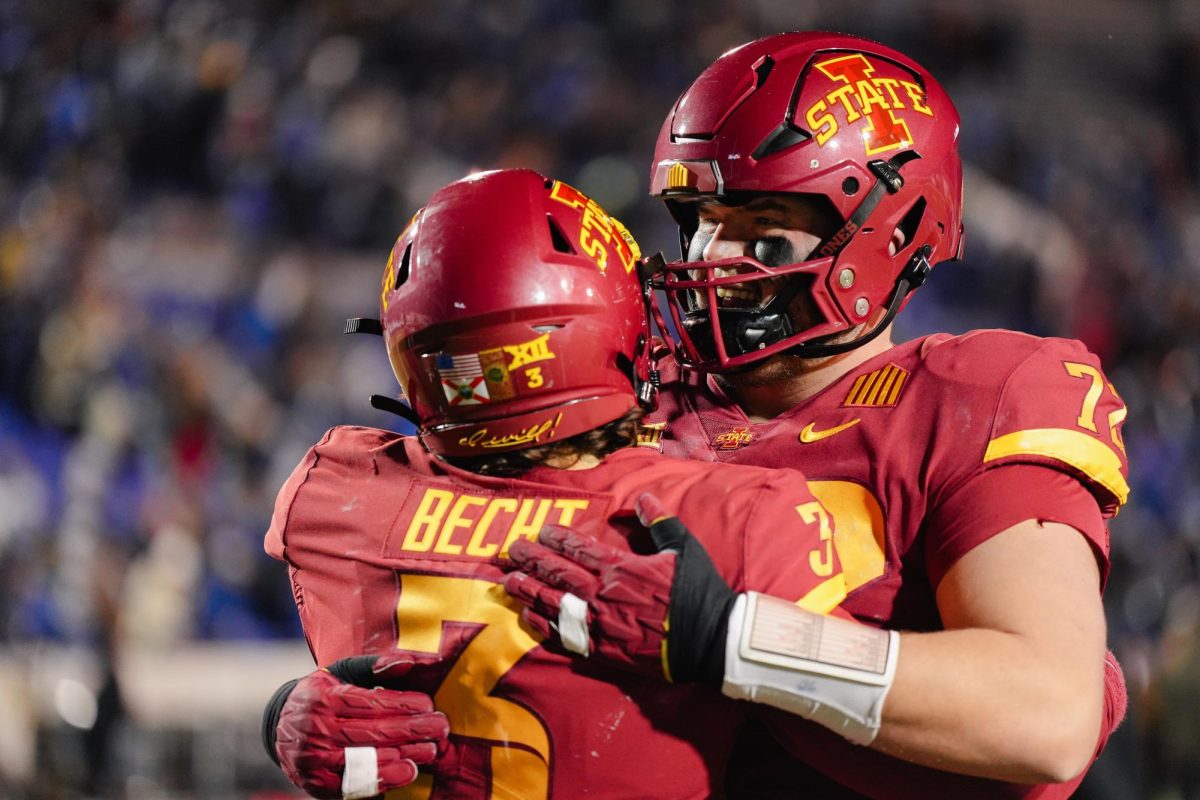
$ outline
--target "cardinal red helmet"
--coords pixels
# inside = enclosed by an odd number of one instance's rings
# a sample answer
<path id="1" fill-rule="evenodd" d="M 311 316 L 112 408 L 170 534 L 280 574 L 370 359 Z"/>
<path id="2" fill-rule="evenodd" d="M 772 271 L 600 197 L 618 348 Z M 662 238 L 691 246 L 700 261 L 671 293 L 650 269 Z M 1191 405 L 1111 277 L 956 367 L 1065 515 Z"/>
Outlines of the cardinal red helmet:
<path id="1" fill-rule="evenodd" d="M 639 246 L 620 223 L 577 189 L 527 170 L 501 170 L 474 175 L 444 187 L 419 211 L 395 243 L 382 280 L 381 325 L 393 369 L 414 414 L 423 441 L 432 452 L 453 456 L 480 456 L 549 443 L 582 433 L 623 416 L 639 402 L 651 403 L 647 288 L 638 276 Z"/>
<path id="2" fill-rule="evenodd" d="M 865 343 L 882 331 L 935 263 L 960 257 L 963 232 L 961 221 L 962 171 L 957 149 L 959 116 L 949 97 L 929 72 L 902 54 L 869 40 L 835 33 L 801 32 L 769 36 L 724 53 L 683 93 L 662 126 L 652 166 L 652 195 L 664 198 L 680 226 L 685 253 L 698 224 L 694 205 L 681 200 L 710 197 L 734 206 L 762 194 L 794 193 L 824 197 L 840 215 L 841 226 L 800 263 L 768 266 L 750 257 L 666 265 L 654 285 L 667 291 L 681 340 L 684 365 L 712 371 L 735 369 L 781 352 L 810 357 L 839 353 Z M 718 304 L 717 286 L 778 279 L 787 275 L 783 290 L 750 309 Z M 815 322 L 801 329 L 786 306 L 802 292 L 810 297 Z M 888 312 L 873 329 L 848 342 L 832 344 L 827 339 L 864 323 L 881 307 Z M 898 253 L 889 254 L 889 243 L 898 228 L 906 238 Z"/>

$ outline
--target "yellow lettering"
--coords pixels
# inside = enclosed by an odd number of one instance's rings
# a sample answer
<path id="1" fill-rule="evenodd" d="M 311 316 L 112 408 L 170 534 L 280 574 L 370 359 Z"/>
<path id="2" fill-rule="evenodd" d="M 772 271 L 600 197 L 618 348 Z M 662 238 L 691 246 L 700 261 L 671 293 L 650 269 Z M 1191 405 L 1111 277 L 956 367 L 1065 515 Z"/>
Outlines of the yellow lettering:
<path id="1" fill-rule="evenodd" d="M 882 508 L 871 492 L 860 484 L 844 481 L 812 481 L 808 484 L 814 496 L 834 520 L 833 541 L 845 577 L 847 593 L 884 574 L 886 567 L 886 529 Z"/>
<path id="2" fill-rule="evenodd" d="M 1127 416 L 1127 408 L 1113 385 L 1109 382 L 1107 385 L 1109 390 L 1118 401 L 1122 403 L 1121 407 L 1109 414 L 1108 419 L 1110 436 L 1115 445 L 1125 454 L 1126 451 L 1120 431 L 1120 426 Z"/>
<path id="3" fill-rule="evenodd" d="M 434 552 L 449 555 L 459 555 L 462 551 L 462 545 L 453 543 L 452 538 L 457 529 L 470 527 L 475 521 L 464 516 L 469 507 L 486 505 L 487 501 L 481 497 L 466 495 L 460 495 L 454 504 L 449 513 L 438 537 Z"/>
<path id="4" fill-rule="evenodd" d="M 558 523 L 563 526 L 570 526 L 574 518 L 575 512 L 586 510 L 589 505 L 589 501 L 585 499 L 558 499 L 554 501 L 554 508 L 560 511 Z"/>
<path id="5" fill-rule="evenodd" d="M 874 80 L 874 83 L 877 88 L 881 88 L 887 91 L 891 101 L 891 107 L 900 109 L 907 108 L 896 94 L 896 87 L 900 84 L 899 79 L 882 77 Z"/>
<path id="6" fill-rule="evenodd" d="M 504 346 L 503 350 L 513 358 L 507 368 L 511 371 L 528 364 L 556 358 L 555 354 L 548 348 L 549 333 L 546 333 L 535 339 L 515 345 Z"/>
<path id="7" fill-rule="evenodd" d="M 551 190 L 551 198 L 572 208 L 577 208 L 585 206 L 589 199 L 575 188 L 559 181 L 555 181 Z"/>
<path id="8" fill-rule="evenodd" d="M 512 513 L 517 509 L 517 500 L 510 498 L 495 498 L 488 505 L 483 512 L 467 545 L 466 551 L 468 555 L 483 558 L 489 558 L 495 555 L 499 548 L 497 543 L 485 544 L 484 540 L 491 525 L 499 512 Z"/>
<path id="9" fill-rule="evenodd" d="M 521 536 L 533 540 L 544 525 L 553 502 L 548 499 L 523 499 L 516 517 L 508 533 L 500 552 L 500 556 L 507 556 L 511 543 Z"/>
<path id="10" fill-rule="evenodd" d="M 605 247 L 605 243 L 599 239 L 593 238 L 588 228 L 582 228 L 580 234 L 580 244 L 585 253 L 593 259 L 602 273 L 607 269 L 607 251 Z"/>
<path id="11" fill-rule="evenodd" d="M 473 447 L 494 448 L 511 446 L 517 444 L 535 443 L 540 441 L 543 435 L 553 436 L 553 431 L 561 421 L 562 416 L 561 411 L 555 418 L 546 420 L 541 423 L 536 423 L 517 433 L 503 436 L 490 435 L 487 428 L 481 428 L 470 435 L 459 439 L 459 444 L 464 446 Z"/>
<path id="12" fill-rule="evenodd" d="M 829 517 L 825 509 L 820 502 L 814 501 L 797 506 L 796 510 L 806 524 L 812 525 L 816 522 L 819 526 L 819 535 L 822 546 L 810 551 L 809 556 L 810 569 L 819 577 L 829 577 L 833 571 L 833 550 L 832 529 L 829 523 Z"/>
<path id="13" fill-rule="evenodd" d="M 581 223 L 582 228 L 594 230 L 599 232 L 606 242 L 610 242 L 612 237 L 612 224 L 610 218 L 594 202 L 590 202 L 583 215 Z"/>
<path id="14" fill-rule="evenodd" d="M 521 622 L 519 603 L 506 595 L 498 584 L 476 579 L 407 574 L 400 576 L 400 595 L 396 610 L 397 648 L 437 655 L 441 653 L 445 621 L 472 622 L 479 630 L 463 642 L 434 696 L 434 704 L 450 718 L 450 732 L 490 747 L 490 761 L 482 776 L 478 796 L 505 798 L 547 798 L 550 787 L 549 778 L 554 764 L 545 724 L 520 703 L 496 695 L 495 688 L 509 670 L 540 642 L 540 637 Z M 429 797 L 433 786 L 418 781 L 386 797 Z"/>
<path id="15" fill-rule="evenodd" d="M 616 217 L 609 217 L 619 237 L 615 249 L 622 263 L 627 274 L 631 272 L 636 261 L 640 260 L 641 254 L 639 246 L 627 229 Z"/>
<path id="16" fill-rule="evenodd" d="M 925 103 L 925 95 L 924 91 L 920 85 L 909 81 L 899 81 L 905 89 L 912 103 L 913 109 L 921 113 L 932 116 L 933 112 Z"/>
<path id="17" fill-rule="evenodd" d="M 1089 365 L 1072 362 L 1064 362 L 1065 369 L 1072 377 L 1085 378 L 1091 382 L 1081 406 L 1081 412 L 1077 420 L 1077 425 L 1093 432 L 1097 432 L 1097 427 L 1094 421 L 1094 414 L 1104 388 L 1104 379 L 1100 371 Z"/>
<path id="18" fill-rule="evenodd" d="M 386 312 L 388 308 L 388 302 L 387 298 L 389 290 L 394 283 L 394 267 L 395 253 L 394 248 L 389 254 L 388 260 L 385 268 L 385 272 L 382 280 L 381 301 L 381 308 Z"/>
<path id="19" fill-rule="evenodd" d="M 435 535 L 454 495 L 451 491 L 429 488 L 423 496 L 406 532 L 402 549 L 417 552 L 429 551 Z"/>
<path id="20" fill-rule="evenodd" d="M 838 131 L 838 124 L 835 117 L 829 112 L 827 103 L 823 100 L 819 100 L 808 109 L 806 116 L 806 120 L 810 127 L 814 131 L 818 145 L 822 145 Z"/>
<path id="21" fill-rule="evenodd" d="M 841 103 L 846 114 L 846 119 L 847 123 L 852 123 L 858 120 L 862 116 L 849 100 L 849 96 L 853 94 L 854 90 L 853 86 L 848 83 L 827 94 L 826 99 L 832 103 L 835 100 Z"/>
<path id="22" fill-rule="evenodd" d="M 525 375 L 527 379 L 527 384 L 528 388 L 540 388 L 544 383 L 544 379 L 541 373 L 541 367 L 533 367 L 525 370 Z"/>
<path id="23" fill-rule="evenodd" d="M 857 84 L 857 91 L 859 102 L 865 115 L 869 115 L 874 105 L 887 111 L 890 107 L 883 96 L 870 81 L 864 80 L 860 80 Z"/>

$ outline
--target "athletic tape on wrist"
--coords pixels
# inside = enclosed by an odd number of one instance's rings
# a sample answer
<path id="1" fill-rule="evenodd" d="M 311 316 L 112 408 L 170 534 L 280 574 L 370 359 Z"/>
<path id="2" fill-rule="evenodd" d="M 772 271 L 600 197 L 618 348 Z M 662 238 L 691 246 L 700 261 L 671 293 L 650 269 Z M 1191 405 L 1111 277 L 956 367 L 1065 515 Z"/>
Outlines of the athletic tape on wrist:
<path id="1" fill-rule="evenodd" d="M 882 723 L 882 706 L 895 674 L 900 638 L 897 632 L 880 630 L 848 620 L 815 614 L 781 599 L 752 593 L 739 596 L 730 615 L 723 693 L 731 697 L 770 705 L 819 723 L 857 744 L 868 744 L 875 738 Z"/>
<path id="2" fill-rule="evenodd" d="M 587 621 L 588 617 L 588 607 L 586 602 L 574 594 L 565 593 L 561 600 L 557 623 L 559 635 L 564 647 L 570 651 L 587 657 L 590 653 L 590 647 Z"/>
<path id="3" fill-rule="evenodd" d="M 372 747 L 346 747 L 344 751 L 344 768 L 341 789 L 344 800 L 358 800 L 379 794 L 378 764 L 376 748 Z"/>

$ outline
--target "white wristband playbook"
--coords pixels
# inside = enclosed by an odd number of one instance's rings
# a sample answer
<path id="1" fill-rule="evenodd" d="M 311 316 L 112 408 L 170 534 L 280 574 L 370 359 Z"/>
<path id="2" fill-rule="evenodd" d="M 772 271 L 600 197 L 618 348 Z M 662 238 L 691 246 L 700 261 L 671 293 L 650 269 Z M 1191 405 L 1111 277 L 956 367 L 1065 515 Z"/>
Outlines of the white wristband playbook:
<path id="1" fill-rule="evenodd" d="M 894 680 L 900 641 L 898 632 L 876 629 L 856 622 L 806 611 L 788 601 L 752 592 L 739 595 L 730 616 L 726 646 L 723 692 L 726 696 L 770 705 L 819 723 L 857 744 L 868 745 L 880 730 L 883 702 Z"/>

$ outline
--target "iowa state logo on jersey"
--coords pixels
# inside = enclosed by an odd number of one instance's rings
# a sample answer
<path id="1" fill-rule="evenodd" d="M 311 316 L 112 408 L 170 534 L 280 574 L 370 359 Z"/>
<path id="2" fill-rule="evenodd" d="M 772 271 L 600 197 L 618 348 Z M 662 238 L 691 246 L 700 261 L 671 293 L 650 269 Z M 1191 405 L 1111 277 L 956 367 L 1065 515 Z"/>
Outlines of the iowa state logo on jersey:
<path id="1" fill-rule="evenodd" d="M 735 426 L 731 430 L 718 434 L 713 441 L 713 446 L 718 449 L 729 450 L 733 450 L 750 444 L 754 438 L 748 426 Z"/>

